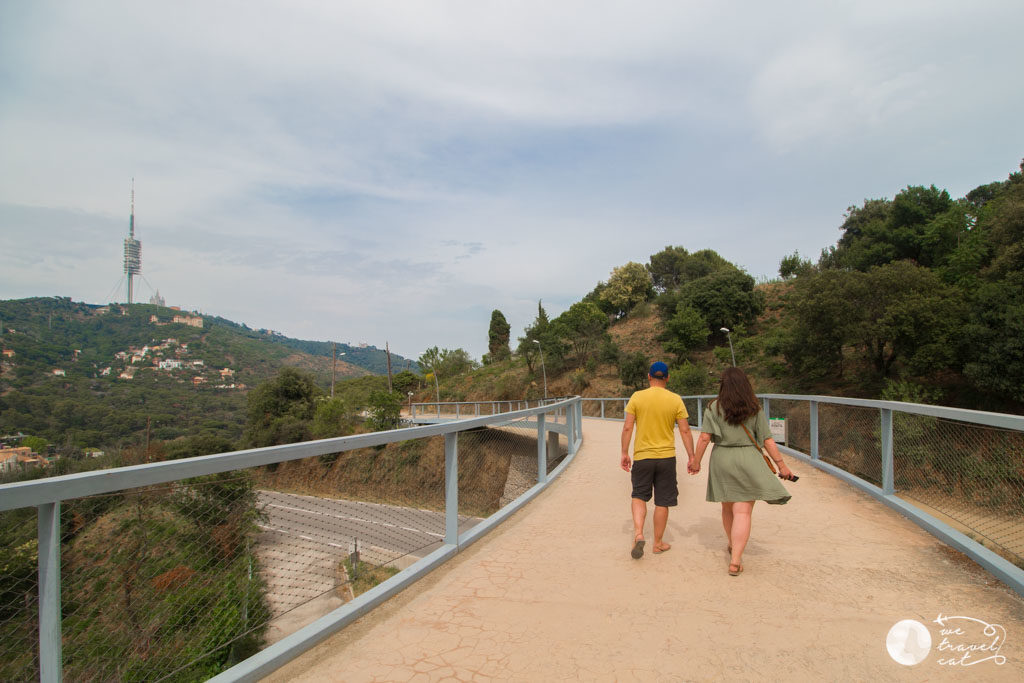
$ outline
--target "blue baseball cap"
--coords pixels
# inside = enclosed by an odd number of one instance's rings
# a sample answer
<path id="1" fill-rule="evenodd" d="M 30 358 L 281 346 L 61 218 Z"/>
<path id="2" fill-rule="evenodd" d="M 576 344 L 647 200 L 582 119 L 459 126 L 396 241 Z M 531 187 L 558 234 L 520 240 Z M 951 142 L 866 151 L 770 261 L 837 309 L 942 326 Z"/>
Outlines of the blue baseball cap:
<path id="1" fill-rule="evenodd" d="M 668 367 L 664 362 L 658 361 L 651 365 L 648 373 L 650 377 L 661 379 L 666 379 L 670 373 Z"/>

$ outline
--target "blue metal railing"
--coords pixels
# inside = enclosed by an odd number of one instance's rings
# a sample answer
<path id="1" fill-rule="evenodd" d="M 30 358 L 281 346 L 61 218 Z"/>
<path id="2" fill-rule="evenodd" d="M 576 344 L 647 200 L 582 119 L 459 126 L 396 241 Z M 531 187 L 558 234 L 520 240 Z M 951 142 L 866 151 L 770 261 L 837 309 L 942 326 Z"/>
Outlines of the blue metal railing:
<path id="1" fill-rule="evenodd" d="M 62 501 L 179 481 L 187 479 L 394 443 L 440 436 L 444 436 L 444 506 L 445 514 L 444 537 L 441 547 L 398 574 L 331 613 L 220 674 L 216 680 L 256 680 L 317 643 L 422 576 L 486 533 L 542 490 L 569 463 L 582 443 L 580 399 L 574 398 L 518 410 L 446 423 L 168 461 L 0 485 L 0 512 L 29 507 L 38 508 L 38 619 L 39 671 L 40 681 L 55 682 L 62 680 L 61 571 L 60 512 Z M 460 433 L 485 427 L 502 427 L 513 423 L 536 426 L 537 484 L 482 522 L 460 533 L 458 526 L 459 497 L 458 444 Z M 548 473 L 548 433 L 562 433 L 568 438 L 568 456 L 552 471 Z"/>
<path id="2" fill-rule="evenodd" d="M 767 416 L 785 419 L 791 435 L 779 449 L 840 478 L 896 510 L 949 545 L 965 553 L 1020 594 L 1024 595 L 1024 476 L 1024 416 L 901 402 L 808 395 L 758 394 Z M 620 419 L 628 399 L 620 397 L 583 398 L 586 414 L 605 419 Z M 685 403 L 697 406 L 689 421 L 700 429 L 705 406 L 715 395 L 683 396 Z"/>

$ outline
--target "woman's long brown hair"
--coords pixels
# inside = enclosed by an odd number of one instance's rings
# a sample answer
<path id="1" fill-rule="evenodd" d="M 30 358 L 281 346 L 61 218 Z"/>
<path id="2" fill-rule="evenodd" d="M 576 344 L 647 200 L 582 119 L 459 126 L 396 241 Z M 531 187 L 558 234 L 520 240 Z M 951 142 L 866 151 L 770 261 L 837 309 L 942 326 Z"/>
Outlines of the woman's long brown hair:
<path id="1" fill-rule="evenodd" d="M 761 406 L 745 373 L 737 367 L 729 367 L 723 372 L 720 382 L 720 387 L 717 399 L 719 411 L 723 414 L 727 422 L 732 425 L 740 424 L 750 417 L 757 414 Z"/>

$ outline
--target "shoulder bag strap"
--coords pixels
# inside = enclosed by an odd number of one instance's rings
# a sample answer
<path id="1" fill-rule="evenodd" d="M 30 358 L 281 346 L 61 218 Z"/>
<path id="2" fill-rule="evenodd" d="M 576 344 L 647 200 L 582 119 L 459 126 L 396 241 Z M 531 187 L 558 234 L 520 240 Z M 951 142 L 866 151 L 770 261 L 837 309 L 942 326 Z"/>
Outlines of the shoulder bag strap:
<path id="1" fill-rule="evenodd" d="M 760 445 L 759 446 L 751 433 L 743 423 L 739 425 L 742 426 L 748 437 L 761 454 L 767 465 L 773 474 L 777 474 L 778 470 L 772 460 L 765 454 Z"/>

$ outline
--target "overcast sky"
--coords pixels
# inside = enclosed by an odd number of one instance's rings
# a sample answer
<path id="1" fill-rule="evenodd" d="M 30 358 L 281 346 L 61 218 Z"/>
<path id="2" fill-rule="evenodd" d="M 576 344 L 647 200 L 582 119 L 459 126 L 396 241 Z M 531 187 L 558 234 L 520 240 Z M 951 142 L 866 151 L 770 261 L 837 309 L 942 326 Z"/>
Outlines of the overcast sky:
<path id="1" fill-rule="evenodd" d="M 142 276 L 134 298 L 147 301 L 155 288 L 172 304 L 305 339 L 366 342 L 415 359 L 426 347 L 464 348 L 477 358 L 487 351 L 487 327 L 495 307 L 509 319 L 514 340 L 533 319 L 539 299 L 553 318 L 627 261 L 644 262 L 667 245 L 713 249 L 757 278 L 777 276 L 779 260 L 795 250 L 814 259 L 837 240 L 845 209 L 869 198 L 892 197 L 907 185 L 937 185 L 956 197 L 1017 170 L 1024 154 L 1023 3 L 1018 0 L 686 1 L 324 2 L 54 2 L 0 2 L 0 298 L 58 295 L 95 304 L 126 299 L 121 242 L 127 236 L 131 178 L 135 179 L 136 236 L 142 243 Z"/>

